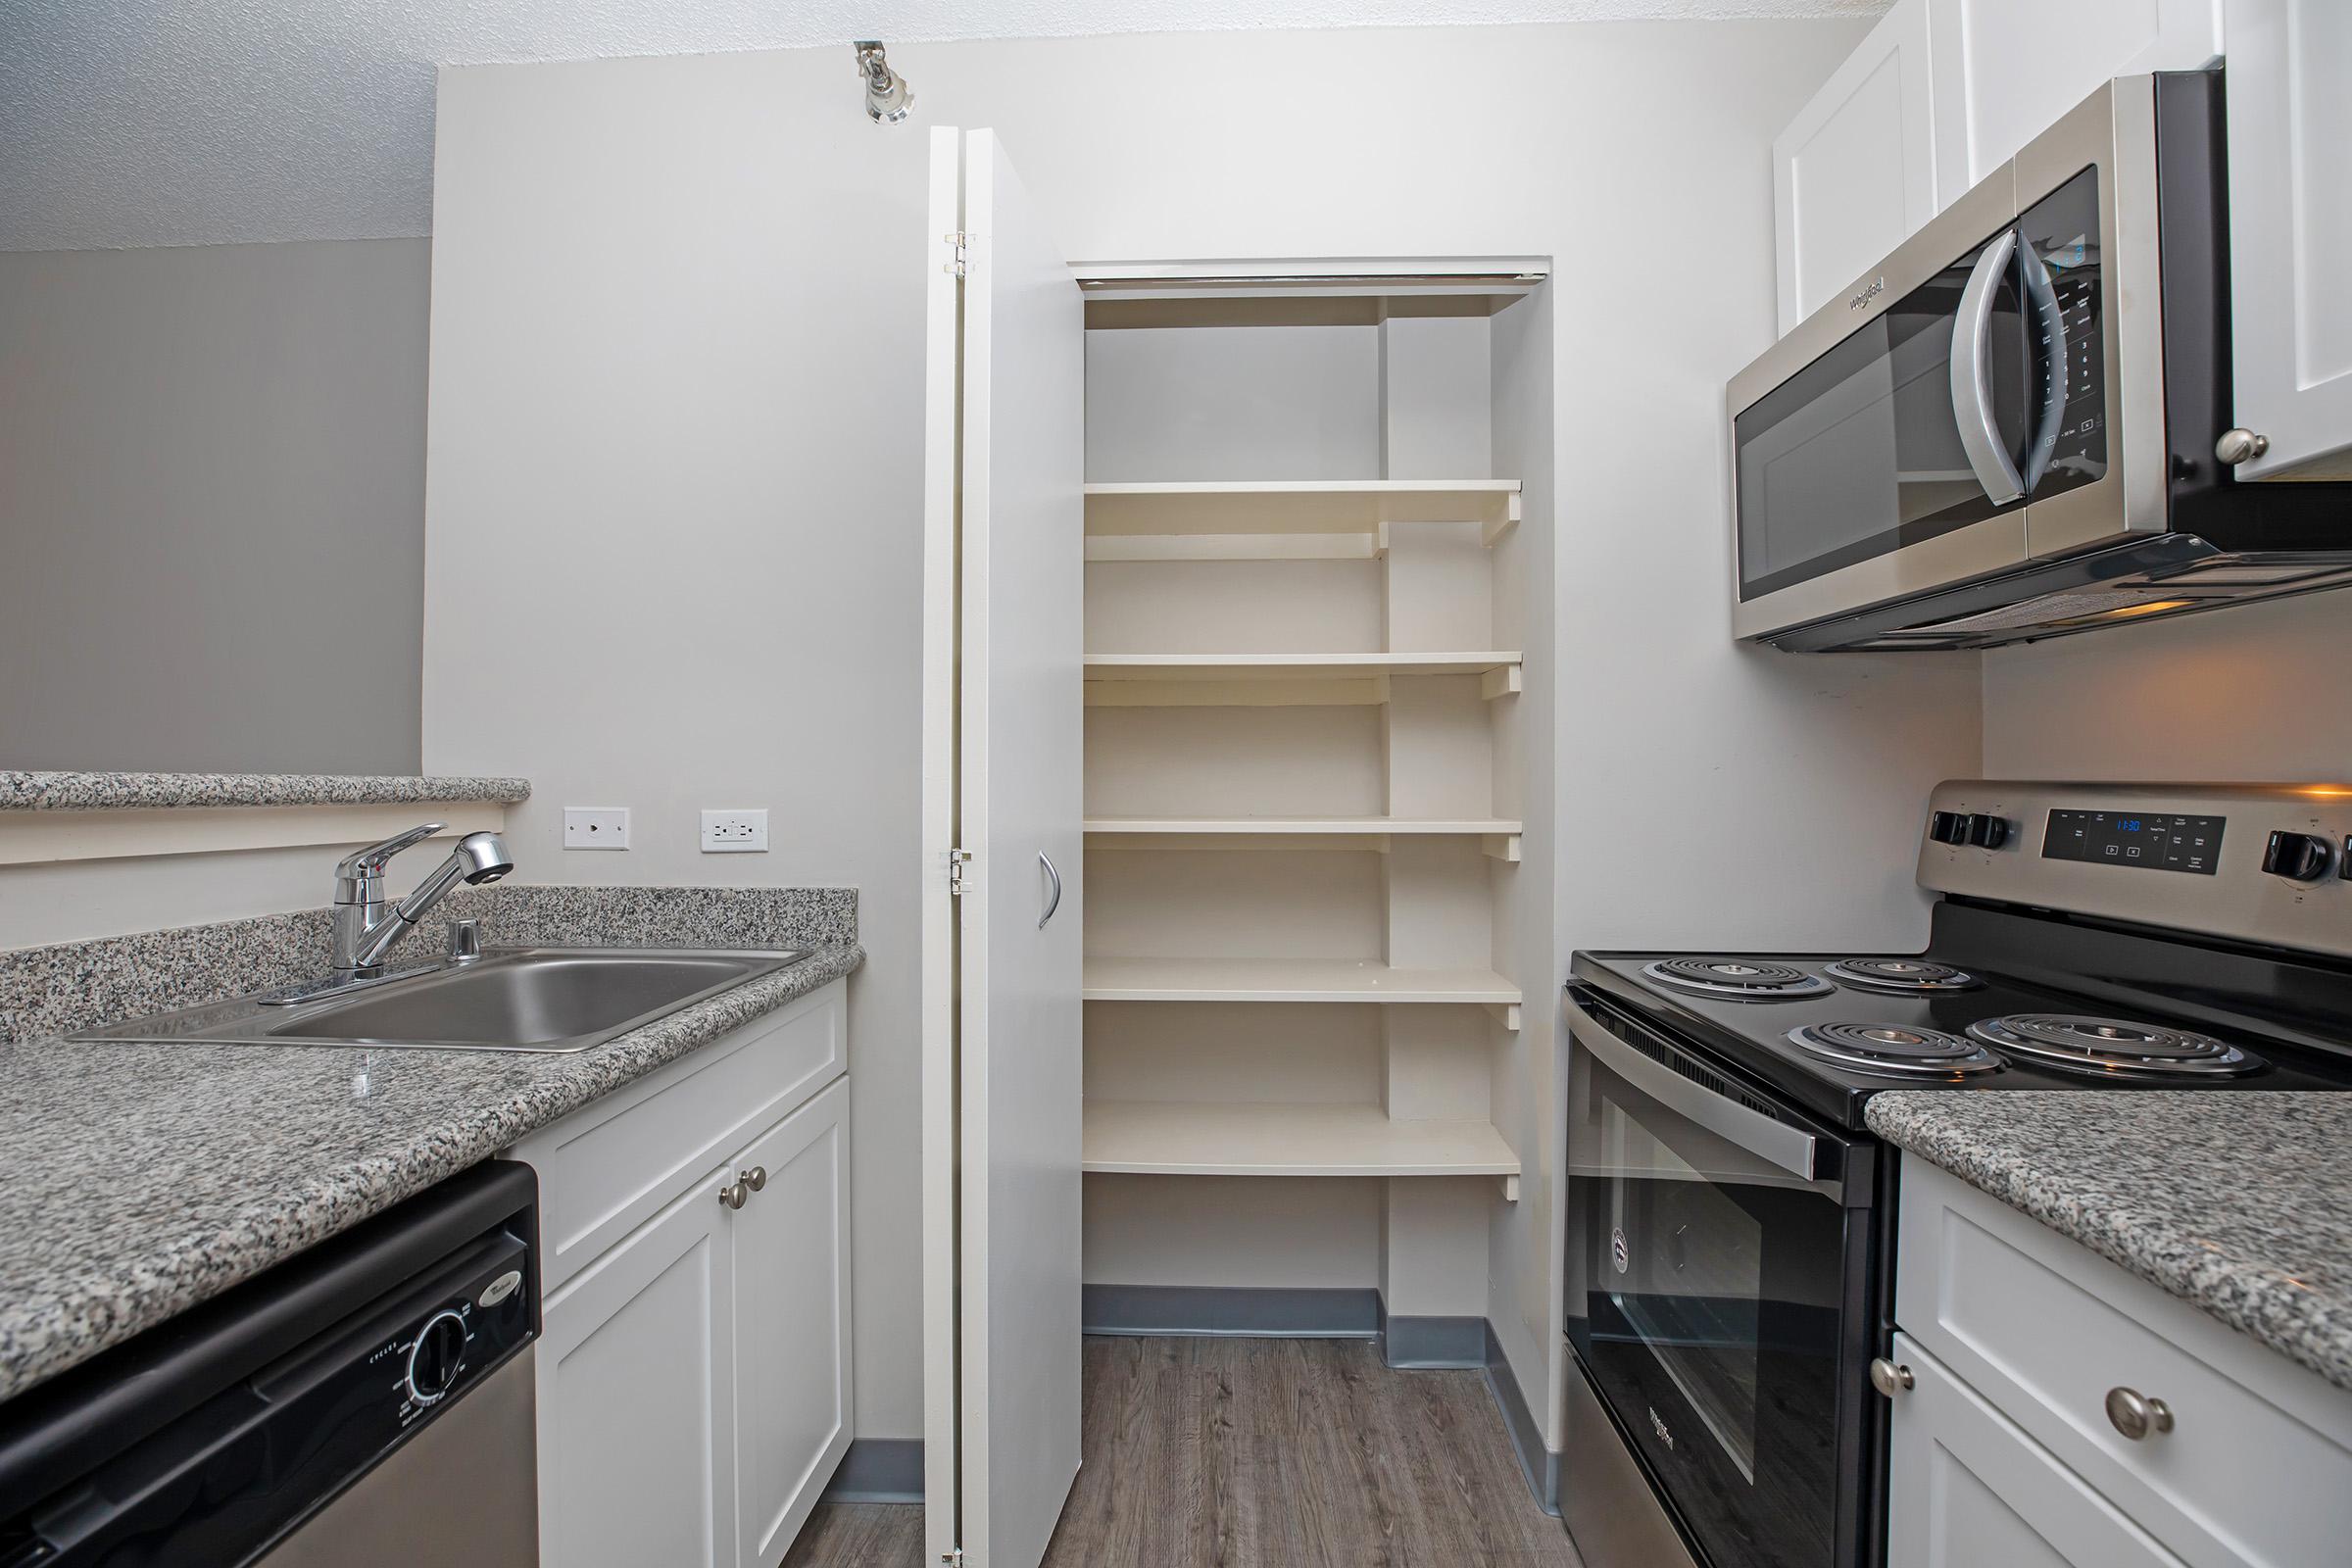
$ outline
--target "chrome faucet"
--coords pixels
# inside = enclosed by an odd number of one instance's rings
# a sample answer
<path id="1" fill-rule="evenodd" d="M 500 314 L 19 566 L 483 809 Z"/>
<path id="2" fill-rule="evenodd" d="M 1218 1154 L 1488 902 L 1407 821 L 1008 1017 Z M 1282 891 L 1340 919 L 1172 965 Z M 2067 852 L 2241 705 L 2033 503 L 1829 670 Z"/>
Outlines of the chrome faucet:
<path id="1" fill-rule="evenodd" d="M 262 999 L 272 1005 L 296 1003 L 372 985 L 410 971 L 385 972 L 383 961 L 392 947 L 461 881 L 476 885 L 494 882 L 514 868 L 514 862 L 498 833 L 479 831 L 464 836 L 446 859 L 404 899 L 388 906 L 384 892 L 384 870 L 397 854 L 445 830 L 446 823 L 426 823 L 346 857 L 337 864 L 332 905 L 333 942 L 330 971 L 319 979 L 287 988 Z"/>
<path id="2" fill-rule="evenodd" d="M 405 899 L 387 908 L 382 875 L 394 856 L 445 829 L 446 823 L 427 823 L 355 853 L 338 862 L 333 900 L 333 971 L 339 979 L 367 978 L 378 973 L 389 949 L 460 881 L 476 885 L 495 882 L 514 865 L 498 834 L 481 830 L 463 837 L 448 858 Z"/>

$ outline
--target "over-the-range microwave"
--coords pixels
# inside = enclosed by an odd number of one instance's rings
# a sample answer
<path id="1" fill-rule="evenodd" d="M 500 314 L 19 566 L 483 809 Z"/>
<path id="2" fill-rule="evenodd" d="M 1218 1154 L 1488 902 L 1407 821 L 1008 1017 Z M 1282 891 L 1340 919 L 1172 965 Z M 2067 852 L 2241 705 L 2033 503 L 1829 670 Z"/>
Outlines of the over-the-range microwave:
<path id="1" fill-rule="evenodd" d="M 2226 460 L 2231 408 L 2224 82 L 2219 71 L 2121 77 L 2102 87 L 1741 372 L 1728 387 L 1734 496 L 1735 635 L 1796 651 L 1985 648 L 2352 583 L 2352 483 L 2236 482 Z"/>

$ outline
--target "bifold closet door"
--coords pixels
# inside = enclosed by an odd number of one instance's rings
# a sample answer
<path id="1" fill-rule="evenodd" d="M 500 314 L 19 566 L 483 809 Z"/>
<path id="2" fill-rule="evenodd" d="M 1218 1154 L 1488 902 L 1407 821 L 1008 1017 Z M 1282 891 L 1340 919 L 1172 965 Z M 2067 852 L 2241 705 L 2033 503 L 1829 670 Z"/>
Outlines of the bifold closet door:
<path id="1" fill-rule="evenodd" d="M 969 853 L 962 895 L 925 926 L 933 948 L 952 937 L 954 960 L 926 952 L 926 1152 L 956 1151 L 953 1186 L 926 1171 L 926 1468 L 932 1560 L 959 1545 L 967 1568 L 1036 1568 L 1079 1467 L 1080 1381 L 1083 458 L 1083 304 L 1075 281 L 992 132 L 938 131 L 933 144 L 934 279 L 930 312 L 927 526 L 932 646 L 927 655 L 927 837 Z M 947 1529 L 939 1491 L 953 1476 L 956 1517 Z M 942 628 L 955 626 L 952 665 Z"/>

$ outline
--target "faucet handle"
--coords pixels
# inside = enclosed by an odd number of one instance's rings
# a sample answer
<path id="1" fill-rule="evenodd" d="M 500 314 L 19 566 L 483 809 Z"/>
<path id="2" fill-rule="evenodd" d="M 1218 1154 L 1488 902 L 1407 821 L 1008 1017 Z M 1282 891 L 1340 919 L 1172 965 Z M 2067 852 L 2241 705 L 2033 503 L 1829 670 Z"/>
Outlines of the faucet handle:
<path id="1" fill-rule="evenodd" d="M 446 823 L 432 822 L 419 825 L 384 841 L 353 853 L 338 863 L 337 870 L 339 876 L 353 878 L 365 873 L 381 872 L 392 858 L 401 852 L 445 830 Z"/>

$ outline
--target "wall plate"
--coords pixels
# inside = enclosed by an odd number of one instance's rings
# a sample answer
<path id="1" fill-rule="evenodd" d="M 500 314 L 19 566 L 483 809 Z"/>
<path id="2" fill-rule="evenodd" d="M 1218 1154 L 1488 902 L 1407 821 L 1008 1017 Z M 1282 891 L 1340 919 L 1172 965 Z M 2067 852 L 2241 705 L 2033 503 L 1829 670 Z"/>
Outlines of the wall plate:
<path id="1" fill-rule="evenodd" d="M 701 813 L 700 848 L 705 853 L 764 853 L 767 849 L 767 810 L 763 808 L 706 808 Z"/>
<path id="2" fill-rule="evenodd" d="M 568 806 L 564 812 L 564 849 L 568 850 L 600 850 L 624 851 L 629 848 L 629 808 L 622 807 L 592 808 Z"/>

